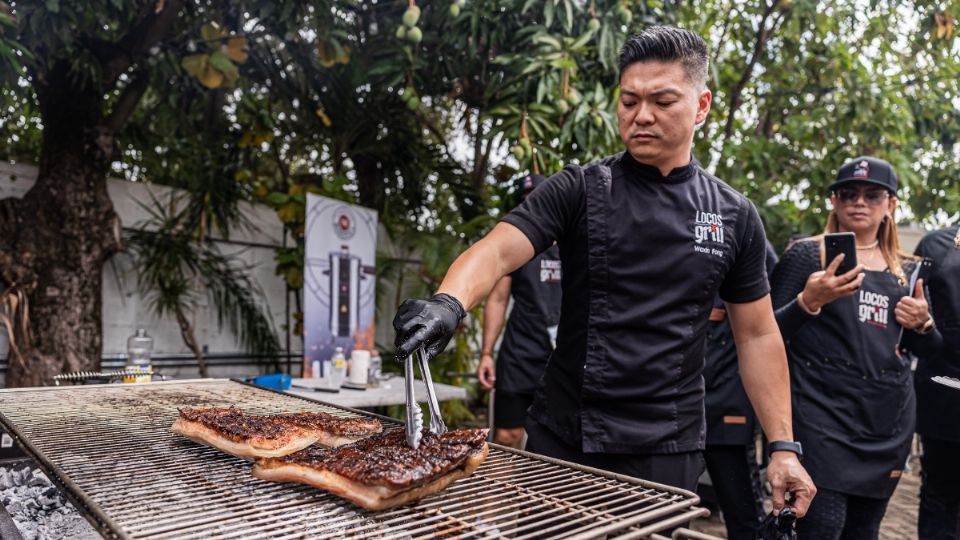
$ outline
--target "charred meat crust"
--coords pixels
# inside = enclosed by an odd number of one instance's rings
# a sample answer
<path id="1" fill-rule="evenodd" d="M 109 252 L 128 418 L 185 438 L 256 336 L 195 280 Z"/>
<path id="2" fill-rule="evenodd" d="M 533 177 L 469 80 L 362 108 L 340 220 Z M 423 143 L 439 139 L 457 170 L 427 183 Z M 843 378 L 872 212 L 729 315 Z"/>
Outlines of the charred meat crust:
<path id="1" fill-rule="evenodd" d="M 240 442 L 254 438 L 259 439 L 281 439 L 293 436 L 301 436 L 308 431 L 321 431 L 338 435 L 353 436 L 361 436 L 379 432 L 383 428 L 378 420 L 365 418 L 340 418 L 324 413 L 288 413 L 273 415 L 249 415 L 238 409 L 230 408 L 179 409 L 180 417 L 184 420 L 197 423 L 213 430 L 225 438 L 236 442 Z"/>
<path id="2" fill-rule="evenodd" d="M 407 489 L 428 483 L 437 478 L 459 468 L 468 457 L 484 451 L 487 429 L 452 431 L 440 436 L 425 431 L 419 448 L 415 450 L 407 445 L 403 430 L 395 430 L 370 437 L 351 444 L 332 449 L 310 447 L 285 457 L 258 459 L 258 466 L 268 468 L 272 466 L 297 465 L 321 471 L 330 471 L 360 484 L 384 486 L 394 490 Z"/>
<path id="3" fill-rule="evenodd" d="M 302 412 L 300 413 L 284 413 L 273 416 L 276 419 L 310 429 L 318 429 L 328 433 L 339 435 L 366 435 L 379 432 L 383 429 L 378 419 L 361 417 L 349 418 L 343 418 L 320 412 Z"/>

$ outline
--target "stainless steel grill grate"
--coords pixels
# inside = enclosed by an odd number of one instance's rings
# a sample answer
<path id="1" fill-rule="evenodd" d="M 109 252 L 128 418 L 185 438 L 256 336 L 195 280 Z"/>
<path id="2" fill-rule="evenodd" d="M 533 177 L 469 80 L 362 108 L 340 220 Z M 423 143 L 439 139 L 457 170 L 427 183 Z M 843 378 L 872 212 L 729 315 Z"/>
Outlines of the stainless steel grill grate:
<path id="1" fill-rule="evenodd" d="M 321 411 L 348 417 L 362 413 L 224 380 L 162 382 L 142 385 L 108 385 L 0 391 L 0 419 L 106 536 L 155 539 L 172 538 L 465 538 L 642 538 L 707 514 L 693 493 L 497 447 L 475 474 L 416 504 L 384 512 L 368 512 L 325 492 L 307 486 L 260 481 L 251 476 L 249 463 L 170 433 L 178 407 L 235 406 L 255 414 L 288 411 Z M 384 419 L 386 429 L 397 429 L 400 425 Z"/>

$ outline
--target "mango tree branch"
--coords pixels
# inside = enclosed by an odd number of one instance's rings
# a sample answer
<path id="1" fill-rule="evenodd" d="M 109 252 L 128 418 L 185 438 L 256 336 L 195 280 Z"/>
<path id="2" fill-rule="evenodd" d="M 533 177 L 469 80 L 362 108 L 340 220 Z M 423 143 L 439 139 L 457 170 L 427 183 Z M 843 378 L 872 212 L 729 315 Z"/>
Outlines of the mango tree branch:
<path id="1" fill-rule="evenodd" d="M 781 11 L 771 25 L 767 28 L 767 23 L 779 3 L 778 0 L 773 0 L 765 9 L 758 26 L 757 32 L 752 52 L 740 78 L 733 87 L 729 95 L 728 112 L 724 129 L 724 143 L 732 135 L 736 113 L 742 103 L 742 92 L 752 77 L 756 65 L 764 51 L 769 39 L 781 21 L 785 11 Z"/>
<path id="2" fill-rule="evenodd" d="M 123 126 L 136 109 L 149 84 L 149 74 L 144 70 L 139 70 L 131 82 L 125 87 L 121 96 L 114 107 L 105 120 L 105 125 L 114 133 L 118 132 Z"/>

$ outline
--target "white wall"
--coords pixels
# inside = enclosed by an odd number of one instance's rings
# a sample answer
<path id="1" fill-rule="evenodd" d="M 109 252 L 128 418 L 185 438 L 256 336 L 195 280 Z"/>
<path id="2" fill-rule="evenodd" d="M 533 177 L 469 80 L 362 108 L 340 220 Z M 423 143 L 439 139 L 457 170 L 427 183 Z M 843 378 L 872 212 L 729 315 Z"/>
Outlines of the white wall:
<path id="1" fill-rule="evenodd" d="M 158 319 L 150 312 L 148 299 L 139 293 L 130 255 L 126 253 L 118 253 L 105 265 L 103 273 L 103 355 L 106 360 L 123 357 L 126 349 L 126 339 L 139 327 L 144 327 L 155 340 L 154 355 L 180 355 L 192 357 L 180 336 L 179 327 L 173 318 Z M 283 244 L 283 227 L 271 208 L 243 203 L 241 209 L 252 225 L 249 231 L 233 231 L 229 242 L 217 242 L 222 253 L 236 256 L 251 268 L 251 276 L 263 290 L 281 346 L 285 347 L 285 282 L 275 274 L 274 248 Z M 112 179 L 108 181 L 109 194 L 125 229 L 135 227 L 150 216 L 138 203 L 150 204 L 151 194 L 159 200 L 166 200 L 173 189 L 163 186 Z M 242 348 L 228 329 L 218 329 L 215 309 L 207 303 L 206 295 L 200 294 L 197 308 L 192 315 L 198 340 L 213 355 L 243 355 Z M 33 184 L 37 170 L 34 166 L 0 163 L 0 198 L 21 197 Z M 227 376 L 256 373 L 256 368 L 213 368 L 212 375 Z M 8 346 L 5 333 L 0 329 L 0 358 L 5 358 Z M 172 376 L 196 376 L 196 369 L 168 370 Z M 301 340 L 293 335 L 290 348 L 297 354 L 302 352 Z M 291 294 L 289 311 L 294 312 L 297 304 Z"/>

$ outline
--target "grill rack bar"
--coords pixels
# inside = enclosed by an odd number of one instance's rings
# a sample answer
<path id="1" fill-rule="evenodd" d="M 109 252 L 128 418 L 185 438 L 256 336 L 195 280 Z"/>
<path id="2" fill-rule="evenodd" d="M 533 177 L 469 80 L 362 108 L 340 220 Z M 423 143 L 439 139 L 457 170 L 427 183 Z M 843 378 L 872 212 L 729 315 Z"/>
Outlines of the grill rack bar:
<path id="1" fill-rule="evenodd" d="M 228 380 L 193 380 L 131 385 L 104 385 L 1 390 L 0 398 L 0 423 L 4 424 L 92 523 L 108 538 L 328 538 L 348 536 L 352 538 L 527 538 L 548 536 L 581 539 L 607 536 L 643 538 L 709 512 L 695 506 L 700 500 L 690 492 L 491 444 L 490 456 L 475 474 L 416 504 L 382 512 L 369 512 L 310 486 L 264 482 L 252 478 L 246 462 L 173 435 L 169 430 L 178 407 L 234 405 L 254 413 L 315 409 L 340 416 L 376 416 L 387 429 L 401 429 L 396 420 Z"/>

